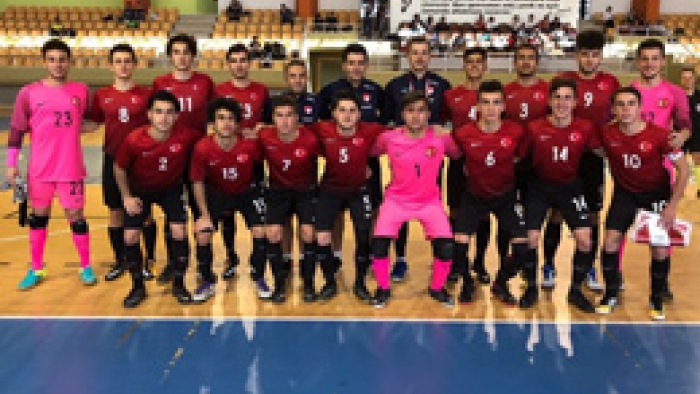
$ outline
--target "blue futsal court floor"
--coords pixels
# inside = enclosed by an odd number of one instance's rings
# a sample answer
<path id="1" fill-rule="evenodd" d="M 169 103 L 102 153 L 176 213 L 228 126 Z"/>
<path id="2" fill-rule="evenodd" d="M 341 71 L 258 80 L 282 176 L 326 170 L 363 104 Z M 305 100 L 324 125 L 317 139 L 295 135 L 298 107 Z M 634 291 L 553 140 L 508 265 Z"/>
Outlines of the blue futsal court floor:
<path id="1" fill-rule="evenodd" d="M 440 321 L 427 321 L 228 319 L 224 320 L 114 319 L 40 319 L 6 318 L 0 321 L 0 393 L 101 393 L 183 393 L 198 394 L 239 393 L 350 393 L 354 394 L 513 393 L 611 393 L 700 393 L 700 326 L 683 324 L 556 324 L 531 321 L 515 323 Z"/>

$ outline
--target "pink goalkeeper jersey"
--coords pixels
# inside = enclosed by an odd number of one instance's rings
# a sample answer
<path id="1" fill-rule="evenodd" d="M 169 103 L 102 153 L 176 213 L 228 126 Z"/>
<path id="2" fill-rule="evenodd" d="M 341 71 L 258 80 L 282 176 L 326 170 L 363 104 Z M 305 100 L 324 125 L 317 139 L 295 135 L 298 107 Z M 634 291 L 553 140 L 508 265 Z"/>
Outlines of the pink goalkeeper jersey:
<path id="1" fill-rule="evenodd" d="M 642 96 L 641 110 L 643 119 L 660 127 L 673 130 L 690 129 L 690 114 L 687 97 L 681 88 L 667 81 L 663 80 L 656 86 L 652 87 L 646 87 L 642 86 L 636 81 L 631 82 L 631 86 L 638 89 Z"/>
<path id="2" fill-rule="evenodd" d="M 61 182 L 81 180 L 86 176 L 86 171 L 80 141 L 80 128 L 86 108 L 89 90 L 85 84 L 76 82 L 66 82 L 63 86 L 49 87 L 42 80 L 23 86 L 18 94 L 11 119 L 8 147 L 20 148 L 23 135 L 29 131 L 31 140 L 27 174 L 34 180 L 49 182 Z"/>
<path id="3" fill-rule="evenodd" d="M 373 147 L 372 154 L 376 156 L 387 153 L 391 172 L 391 180 L 385 192 L 385 199 L 390 199 L 405 206 L 414 207 L 420 206 L 440 200 L 440 191 L 437 182 L 437 177 L 445 154 L 455 158 L 460 156 L 459 150 L 450 135 L 435 136 L 431 127 L 427 130 L 423 137 L 417 138 L 408 137 L 402 127 L 381 134 Z"/>

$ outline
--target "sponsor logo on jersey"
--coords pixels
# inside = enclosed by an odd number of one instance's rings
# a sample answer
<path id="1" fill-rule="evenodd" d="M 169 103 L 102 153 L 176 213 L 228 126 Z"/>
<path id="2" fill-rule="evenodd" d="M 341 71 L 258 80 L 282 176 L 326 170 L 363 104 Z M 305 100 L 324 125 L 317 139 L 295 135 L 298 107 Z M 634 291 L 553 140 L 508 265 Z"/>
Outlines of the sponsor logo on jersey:
<path id="1" fill-rule="evenodd" d="M 642 141 L 639 146 L 639 149 L 644 153 L 650 152 L 652 148 L 652 144 L 650 142 L 646 141 Z"/>

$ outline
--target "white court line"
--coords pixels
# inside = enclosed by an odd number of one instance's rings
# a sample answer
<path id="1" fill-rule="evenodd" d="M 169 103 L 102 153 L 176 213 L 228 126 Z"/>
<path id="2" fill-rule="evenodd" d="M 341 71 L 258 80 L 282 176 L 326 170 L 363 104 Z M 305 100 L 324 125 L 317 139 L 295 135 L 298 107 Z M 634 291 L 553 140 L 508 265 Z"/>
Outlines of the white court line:
<path id="1" fill-rule="evenodd" d="M 12 242 L 16 241 L 25 240 L 29 238 L 28 234 L 24 234 L 26 235 L 22 235 L 7 237 L 0 237 L 0 242 Z M 59 230 L 48 232 L 47 236 L 72 233 L 70 229 L 64 230 Z M 100 229 L 109 227 L 105 224 L 101 224 L 103 225 L 98 225 L 90 226 L 90 229 Z"/>

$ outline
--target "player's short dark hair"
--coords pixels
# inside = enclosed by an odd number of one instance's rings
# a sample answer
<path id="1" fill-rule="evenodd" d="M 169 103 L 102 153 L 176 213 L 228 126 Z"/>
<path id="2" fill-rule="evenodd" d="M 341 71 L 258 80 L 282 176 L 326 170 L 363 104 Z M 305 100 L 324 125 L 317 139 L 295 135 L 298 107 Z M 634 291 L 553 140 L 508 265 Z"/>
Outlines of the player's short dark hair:
<path id="1" fill-rule="evenodd" d="M 614 104 L 617 98 L 620 94 L 630 94 L 634 95 L 637 99 L 638 103 L 642 104 L 641 103 L 642 98 L 641 94 L 638 89 L 635 88 L 630 86 L 626 86 L 628 87 L 622 87 L 615 90 L 611 96 L 611 103 Z"/>
<path id="2" fill-rule="evenodd" d="M 46 58 L 47 51 L 57 50 L 62 51 L 66 53 L 68 58 L 71 59 L 71 50 L 67 43 L 58 39 L 50 39 L 42 46 L 41 50 L 42 58 Z"/>
<path id="3" fill-rule="evenodd" d="M 514 59 L 517 59 L 519 52 L 525 50 L 529 50 L 534 51 L 536 60 L 539 62 L 540 58 L 540 54 L 538 49 L 535 45 L 527 43 L 523 44 L 521 44 L 516 47 L 514 51 Z"/>
<path id="4" fill-rule="evenodd" d="M 293 59 L 284 64 L 283 71 L 285 75 L 288 73 L 289 68 L 297 66 L 302 67 L 306 70 L 306 62 L 300 59 Z"/>
<path id="5" fill-rule="evenodd" d="M 483 93 L 500 93 L 503 97 L 504 93 L 504 89 L 503 85 L 500 81 L 496 80 L 485 80 L 480 83 L 477 93 L 477 100 L 479 100 Z"/>
<path id="6" fill-rule="evenodd" d="M 337 109 L 341 101 L 353 101 L 359 110 L 360 103 L 356 95 L 352 91 L 345 89 L 343 89 L 336 92 L 333 97 L 330 109 L 333 111 Z"/>
<path id="7" fill-rule="evenodd" d="M 230 55 L 234 53 L 245 53 L 246 57 L 246 59 L 250 60 L 250 56 L 248 48 L 243 44 L 241 43 L 237 43 L 230 46 L 226 54 L 226 60 L 229 61 Z"/>
<path id="8" fill-rule="evenodd" d="M 240 123 L 242 116 L 242 112 L 239 103 L 234 100 L 230 98 L 223 97 L 219 97 L 212 100 L 208 103 L 207 110 L 207 117 L 209 123 L 214 123 L 216 116 L 216 112 L 220 110 L 225 110 L 233 114 L 236 123 Z"/>
<path id="9" fill-rule="evenodd" d="M 284 107 L 291 107 L 296 114 L 297 110 L 297 100 L 291 95 L 287 94 L 283 94 L 273 98 L 271 101 L 271 109 L 273 113 L 277 108 Z"/>
<path id="10" fill-rule="evenodd" d="M 578 34 L 576 38 L 576 51 L 587 50 L 601 50 L 604 48 L 606 39 L 603 33 L 598 31 L 592 30 L 587 30 Z"/>
<path id="11" fill-rule="evenodd" d="M 549 94 L 550 98 L 555 92 L 561 88 L 571 88 L 575 96 L 577 92 L 577 84 L 575 80 L 568 78 L 556 78 L 551 81 L 549 89 Z"/>
<path id="12" fill-rule="evenodd" d="M 697 74 L 695 67 L 691 65 L 685 65 L 681 68 L 680 72 L 690 72 L 694 75 Z"/>
<path id="13" fill-rule="evenodd" d="M 424 91 L 420 90 L 414 90 L 416 91 L 411 91 L 403 95 L 401 102 L 401 106 L 400 108 L 402 112 L 409 106 L 417 102 L 424 101 L 427 107 L 429 105 L 429 101 Z"/>
<path id="14" fill-rule="evenodd" d="M 407 42 L 406 47 L 408 51 L 410 51 L 413 44 L 425 44 L 429 46 L 430 47 L 429 43 L 425 37 L 423 36 L 417 36 L 410 38 Z"/>
<path id="15" fill-rule="evenodd" d="M 172 104 L 177 112 L 180 113 L 180 105 L 178 99 L 170 92 L 166 90 L 158 90 L 160 91 L 153 92 L 150 96 L 147 103 L 147 108 L 149 111 L 152 110 L 156 102 L 168 102 Z"/>
<path id="16" fill-rule="evenodd" d="M 197 56 L 197 43 L 196 39 L 192 36 L 187 34 L 179 34 L 170 38 L 167 43 L 166 48 L 166 52 L 167 56 L 171 56 L 172 50 L 173 45 L 177 43 L 183 43 L 187 46 L 188 50 L 193 56 Z"/>
<path id="17" fill-rule="evenodd" d="M 135 51 L 133 47 L 126 43 L 121 43 L 113 46 L 110 50 L 108 54 L 108 60 L 111 64 L 114 58 L 114 54 L 120 52 L 125 53 L 129 53 L 133 62 L 136 63 L 137 61 L 137 56 Z"/>
<path id="18" fill-rule="evenodd" d="M 637 48 L 636 55 L 639 59 L 643 50 L 652 49 L 658 49 L 663 57 L 665 54 L 665 45 L 660 40 L 651 38 L 653 39 L 647 39 L 641 42 Z"/>
<path id="19" fill-rule="evenodd" d="M 488 57 L 487 52 L 484 48 L 473 47 L 465 50 L 463 54 L 463 60 L 465 60 L 469 57 L 476 54 L 476 55 L 480 55 L 483 61 L 486 62 Z"/>
<path id="20" fill-rule="evenodd" d="M 367 50 L 363 44 L 357 43 L 351 43 L 346 46 L 342 52 L 341 57 L 341 62 L 346 62 L 349 54 L 360 54 L 364 56 L 364 60 L 367 61 L 369 56 Z"/>

